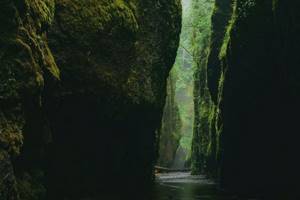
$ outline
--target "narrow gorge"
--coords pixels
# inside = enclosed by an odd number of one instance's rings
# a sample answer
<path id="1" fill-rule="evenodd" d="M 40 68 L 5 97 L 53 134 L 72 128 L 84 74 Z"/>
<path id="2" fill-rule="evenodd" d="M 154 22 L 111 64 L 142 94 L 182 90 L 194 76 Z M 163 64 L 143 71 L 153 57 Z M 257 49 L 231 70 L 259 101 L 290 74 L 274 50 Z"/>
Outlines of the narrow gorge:
<path id="1" fill-rule="evenodd" d="M 277 199 L 292 200 L 300 198 L 300 174 L 298 125 L 300 109 L 300 57 L 296 55 L 300 49 L 300 12 L 300 2 L 283 0 L 121 0 L 1 0 L 0 5 L 0 200 L 108 200 L 129 199 L 134 200 L 227 199 Z M 161 169 L 177 173 L 161 173 Z M 177 170 L 185 171 L 178 175 Z"/>

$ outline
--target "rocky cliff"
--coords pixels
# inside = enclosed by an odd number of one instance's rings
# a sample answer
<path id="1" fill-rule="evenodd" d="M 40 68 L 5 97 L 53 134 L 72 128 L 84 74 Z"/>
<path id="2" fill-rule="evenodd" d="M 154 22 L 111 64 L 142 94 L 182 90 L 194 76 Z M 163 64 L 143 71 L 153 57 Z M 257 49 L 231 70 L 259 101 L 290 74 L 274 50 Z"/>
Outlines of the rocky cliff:
<path id="1" fill-rule="evenodd" d="M 179 39 L 181 12 L 179 1 L 157 1 L 91 0 L 87 1 L 75 0 L 43 0 L 23 1 L 5 0 L 0 3 L 0 19 L 1 23 L 0 40 L 0 74 L 1 78 L 0 95 L 0 160 L 0 199 L 54 199 L 75 198 L 96 196 L 96 191 L 100 192 L 115 184 L 115 179 L 121 180 L 120 185 L 137 190 L 136 186 L 144 187 L 142 183 L 149 184 L 152 179 L 152 166 L 156 156 L 155 149 L 156 130 L 160 127 L 160 123 L 165 97 L 166 80 L 175 57 Z"/>
<path id="2" fill-rule="evenodd" d="M 44 114 L 43 102 L 44 98 L 45 85 L 51 85 L 59 80 L 59 70 L 56 64 L 46 41 L 47 37 L 46 33 L 53 20 L 54 12 L 54 2 L 50 1 L 14 1 L 6 0 L 0 2 L 0 19 L 1 23 L 0 40 L 0 74 L 1 78 L 0 91 L 0 181 L 0 199 L 19 199 L 19 193 L 23 198 L 33 199 L 43 193 L 43 188 L 39 183 L 35 183 L 39 177 L 32 174 L 28 171 L 35 171 L 41 165 L 40 158 L 43 153 L 43 149 L 49 141 L 49 128 L 47 120 Z"/>
<path id="3" fill-rule="evenodd" d="M 299 110 L 299 74 L 298 66 L 300 57 L 296 55 L 299 50 L 299 38 L 298 34 L 300 26 L 297 22 L 300 17 L 298 10 L 300 6 L 299 2 L 294 1 L 274 0 L 263 1 L 253 0 L 236 0 L 221 7 L 225 11 L 222 16 L 215 12 L 212 23 L 220 22 L 220 26 L 213 25 L 213 32 L 211 40 L 218 43 L 212 42 L 211 53 L 208 64 L 208 85 L 218 112 L 215 116 L 216 125 L 220 131 L 220 144 L 221 162 L 219 166 L 221 183 L 222 187 L 232 192 L 249 195 L 262 195 L 278 197 L 288 199 L 296 195 L 296 189 L 299 185 L 299 160 L 297 155 L 299 150 L 295 141 L 299 140 L 297 123 Z"/>
<path id="4" fill-rule="evenodd" d="M 159 158 L 157 162 L 158 165 L 164 167 L 172 168 L 175 158 L 176 152 L 180 145 L 180 140 L 182 136 L 181 133 L 182 123 L 179 110 L 178 104 L 175 98 L 176 82 L 176 74 L 173 72 L 171 72 L 167 83 L 167 96 L 162 119 L 162 123 L 160 131 L 159 144 Z"/>
<path id="5" fill-rule="evenodd" d="M 228 34 L 228 41 L 223 44 L 224 48 L 220 55 L 226 70 L 224 85 L 222 108 L 224 153 L 222 169 L 222 181 L 225 187 L 231 190 L 235 189 L 243 193 L 287 193 L 292 196 L 299 184 L 299 160 L 297 156 L 299 150 L 295 142 L 299 139 L 297 121 L 299 110 L 299 76 L 300 72 L 297 68 L 300 59 L 296 55 L 299 50 L 299 37 L 297 33 L 300 27 L 297 22 L 300 18 L 299 12 L 300 4 L 295 1 L 249 1 L 242 0 L 234 2 L 234 11 L 232 15 L 232 26 Z"/>

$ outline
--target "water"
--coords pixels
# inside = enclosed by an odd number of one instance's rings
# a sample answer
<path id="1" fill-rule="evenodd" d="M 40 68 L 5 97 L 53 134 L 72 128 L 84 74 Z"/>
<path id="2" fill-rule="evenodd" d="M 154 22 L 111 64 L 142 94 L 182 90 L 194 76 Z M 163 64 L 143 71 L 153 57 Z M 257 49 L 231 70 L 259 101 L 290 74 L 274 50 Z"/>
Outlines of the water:
<path id="1" fill-rule="evenodd" d="M 157 175 L 154 199 L 152 200 L 234 200 L 238 198 L 226 196 L 219 193 L 216 188 L 216 184 L 212 181 L 205 178 L 205 176 L 193 176 L 189 174 L 191 173 L 185 172 L 176 172 L 172 173 L 169 173 Z"/>
<path id="2" fill-rule="evenodd" d="M 213 181 L 209 180 L 204 176 L 193 176 L 188 172 L 171 172 L 157 175 L 156 180 L 154 191 L 152 190 L 151 194 L 145 193 L 133 187 L 128 191 L 124 191 L 116 188 L 115 190 L 110 191 L 108 190 L 106 196 L 101 192 L 101 197 L 96 198 L 92 198 L 80 199 L 83 200 L 146 200 L 242 200 L 238 198 L 221 194 L 220 194 L 216 188 L 216 185 Z M 249 200 L 248 198 L 243 200 Z M 250 200 L 255 200 L 254 198 Z"/>

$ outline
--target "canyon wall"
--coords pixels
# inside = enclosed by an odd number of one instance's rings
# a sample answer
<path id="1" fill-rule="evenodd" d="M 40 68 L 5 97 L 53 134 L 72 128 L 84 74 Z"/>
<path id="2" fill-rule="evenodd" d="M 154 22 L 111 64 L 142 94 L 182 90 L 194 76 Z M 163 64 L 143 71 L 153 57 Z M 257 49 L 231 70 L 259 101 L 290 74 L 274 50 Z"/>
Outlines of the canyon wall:
<path id="1" fill-rule="evenodd" d="M 256 0 L 236 0 L 219 7 L 216 0 L 216 8 L 212 18 L 213 23 L 210 54 L 207 67 L 208 77 L 208 84 L 212 98 L 217 109 L 214 119 L 219 132 L 220 143 L 216 144 L 221 156 L 218 168 L 218 174 L 223 188 L 228 191 L 245 195 L 262 195 L 288 199 L 296 195 L 300 177 L 297 141 L 299 140 L 298 132 L 299 94 L 299 55 L 299 38 L 298 34 L 300 27 L 298 21 L 300 17 L 299 13 L 300 3 L 295 1 L 273 0 L 262 1 Z"/>
<path id="2" fill-rule="evenodd" d="M 86 1 L 74 0 L 43 0 L 23 1 L 5 0 L 0 3 L 0 19 L 2 28 L 0 34 L 1 95 L 0 102 L 0 161 L 0 199 L 63 199 L 67 198 L 78 199 L 96 196 L 111 187 L 121 187 L 129 191 L 138 190 L 152 182 L 152 167 L 156 158 L 156 143 L 157 131 L 160 126 L 166 92 L 166 82 L 169 71 L 174 61 L 179 40 L 181 21 L 181 6 L 179 1 L 132 1 L 92 0 Z"/>
<path id="3" fill-rule="evenodd" d="M 182 122 L 180 116 L 178 105 L 175 99 L 176 81 L 177 78 L 175 73 L 170 72 L 170 75 L 168 79 L 167 86 L 167 94 L 166 101 L 163 114 L 161 128 L 159 134 L 159 157 L 157 163 L 160 166 L 172 168 L 175 158 L 176 152 L 180 144 L 180 140 L 182 136 L 180 131 L 182 126 Z"/>
<path id="4" fill-rule="evenodd" d="M 299 78 L 300 72 L 298 68 L 300 58 L 296 55 L 299 50 L 299 38 L 297 34 L 300 27 L 297 22 L 300 18 L 299 11 L 300 3 L 295 1 L 249 1 L 241 0 L 235 2 L 231 21 L 232 25 L 225 40 L 220 54 L 225 70 L 224 87 L 221 106 L 223 123 L 223 129 L 222 133 L 224 153 L 222 167 L 222 182 L 225 188 L 245 193 L 286 193 L 290 195 L 297 192 L 300 174 L 299 169 L 298 149 L 296 142 L 299 138 L 297 125 L 299 109 Z"/>
<path id="5" fill-rule="evenodd" d="M 0 2 L 0 19 L 1 23 L 0 40 L 0 74 L 1 78 L 0 83 L 0 178 L 0 199 L 36 199 L 42 197 L 45 189 L 42 185 L 42 179 L 44 175 L 41 170 L 43 163 L 41 158 L 45 156 L 44 152 L 45 148 L 50 141 L 50 129 L 48 121 L 45 115 L 44 102 L 44 94 L 46 85 L 50 86 L 55 84 L 59 79 L 60 73 L 47 43 L 47 32 L 52 22 L 54 14 L 54 1 L 16 1 L 6 0 Z"/>

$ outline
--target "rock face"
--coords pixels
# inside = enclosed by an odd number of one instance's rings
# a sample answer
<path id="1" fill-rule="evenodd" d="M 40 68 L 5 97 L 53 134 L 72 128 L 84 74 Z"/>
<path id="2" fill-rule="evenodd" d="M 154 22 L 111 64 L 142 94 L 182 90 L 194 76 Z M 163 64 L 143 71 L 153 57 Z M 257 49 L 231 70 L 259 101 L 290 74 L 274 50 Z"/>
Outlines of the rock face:
<path id="1" fill-rule="evenodd" d="M 182 124 L 179 110 L 178 105 L 175 99 L 176 75 L 171 72 L 168 79 L 167 88 L 167 94 L 166 103 L 164 109 L 162 121 L 162 125 L 160 130 L 159 147 L 159 158 L 157 162 L 159 166 L 171 168 L 175 160 L 175 156 L 178 149 L 180 145 L 180 140 L 182 136 L 180 131 L 181 131 Z"/>
<path id="2" fill-rule="evenodd" d="M 30 195 L 28 190 L 32 185 L 23 178 L 25 174 L 32 179 L 36 178 L 28 174 L 28 169 L 34 171 L 40 163 L 40 156 L 42 153 L 42 147 L 48 142 L 47 135 L 50 131 L 43 113 L 43 94 L 46 84 L 50 85 L 59 79 L 59 71 L 55 63 L 46 41 L 46 32 L 52 21 L 54 13 L 54 2 L 50 1 L 17 1 L 6 0 L 0 2 L 0 20 L 1 24 L 0 41 L 0 103 L 0 199 L 18 199 L 19 195 L 27 194 L 29 200 L 36 191 L 32 190 Z M 42 192 L 37 192 L 37 195 L 41 195 Z M 18 174 L 18 180 L 16 180 L 16 174 Z"/>
<path id="3" fill-rule="evenodd" d="M 116 179 L 121 180 L 119 184 L 138 190 L 135 186 L 143 187 L 142 183 L 149 184 L 152 179 L 152 166 L 156 156 L 155 148 L 156 132 L 160 124 L 165 97 L 166 80 L 175 57 L 179 39 L 181 12 L 179 1 L 158 1 L 90 0 L 86 1 L 76 0 L 45 0 L 21 1 L 5 0 L 0 3 L 0 20 L 1 24 L 0 41 L 0 73 L 1 79 L 0 96 L 0 199 L 43 199 L 47 197 L 53 199 L 75 198 L 96 196 L 94 191 L 104 190 L 113 185 L 117 188 Z"/>
<path id="4" fill-rule="evenodd" d="M 191 154 L 191 166 L 193 174 L 205 174 L 211 177 L 215 175 L 216 173 L 218 163 L 217 162 L 219 155 L 218 147 L 219 139 L 217 135 L 217 130 L 215 126 L 215 115 L 217 111 L 216 107 L 212 100 L 208 85 L 207 61 L 209 54 L 213 52 L 210 49 L 210 39 L 212 23 L 211 16 L 213 12 L 223 12 L 215 6 L 213 1 L 200 0 L 202 1 L 192 1 L 193 15 L 193 24 L 196 24 L 196 28 L 193 28 L 192 36 L 192 40 L 194 44 L 192 48 L 194 56 L 194 88 L 193 92 L 194 100 L 194 124 Z M 199 6 L 200 3 L 203 6 Z"/>
<path id="5" fill-rule="evenodd" d="M 101 1 L 97 0 L 83 1 L 78 0 L 74 1 L 56 1 L 56 10 L 55 21 L 49 35 L 50 46 L 55 56 L 56 61 L 61 71 L 61 82 L 60 89 L 53 94 L 57 102 L 50 120 L 53 125 L 53 143 L 50 158 L 50 184 L 54 190 L 50 193 L 57 195 L 75 196 L 93 193 L 109 186 L 115 187 L 119 184 L 126 190 L 132 188 L 136 189 L 151 181 L 152 168 L 156 156 L 155 145 L 156 137 L 155 132 L 160 125 L 165 96 L 166 80 L 169 71 L 174 61 L 179 38 L 180 22 L 180 4 L 176 1 L 169 2 L 165 1 L 150 2 L 146 1 Z M 63 177 L 63 181 L 56 183 L 58 177 Z M 66 185 L 70 187 L 69 191 L 64 190 Z M 115 177 L 120 181 L 116 183 Z"/>
<path id="6" fill-rule="evenodd" d="M 226 54 L 223 63 L 228 65 L 224 85 L 223 103 L 222 107 L 224 128 L 223 132 L 224 152 L 223 174 L 224 186 L 231 188 L 237 188 L 243 192 L 260 191 L 264 192 L 285 191 L 292 191 L 299 186 L 299 168 L 298 149 L 295 142 L 299 140 L 297 122 L 299 110 L 299 78 L 300 72 L 298 68 L 300 58 L 296 55 L 299 50 L 300 39 L 297 33 L 300 27 L 297 22 L 300 18 L 298 10 L 300 6 L 300 2 L 270 1 L 237 1 L 234 14 L 235 21 L 231 31 Z M 243 186 L 237 182 L 244 182 Z M 259 177 L 259 184 L 256 183 Z"/>
<path id="7" fill-rule="evenodd" d="M 299 149 L 296 144 L 299 139 L 297 123 L 300 109 L 299 102 L 299 56 L 296 55 L 299 50 L 300 41 L 298 34 L 300 27 L 297 22 L 300 18 L 299 10 L 300 2 L 279 0 L 275 1 L 243 0 L 234 0 L 231 9 L 226 8 L 231 18 L 220 28 L 225 27 L 222 38 L 222 45 L 212 45 L 211 59 L 208 63 L 209 86 L 211 93 L 219 112 L 215 117 L 216 121 L 216 127 L 220 127 L 221 140 L 220 147 L 222 151 L 222 161 L 219 168 L 222 187 L 234 193 L 267 195 L 274 194 L 278 198 L 280 192 L 284 198 L 295 195 L 299 186 L 299 162 L 298 155 Z M 224 17 L 219 16 L 215 13 L 213 20 L 222 21 Z M 213 33 L 212 37 L 218 41 L 220 37 Z M 221 29 L 215 26 L 213 30 Z"/>

